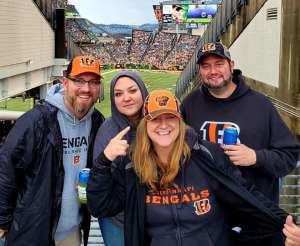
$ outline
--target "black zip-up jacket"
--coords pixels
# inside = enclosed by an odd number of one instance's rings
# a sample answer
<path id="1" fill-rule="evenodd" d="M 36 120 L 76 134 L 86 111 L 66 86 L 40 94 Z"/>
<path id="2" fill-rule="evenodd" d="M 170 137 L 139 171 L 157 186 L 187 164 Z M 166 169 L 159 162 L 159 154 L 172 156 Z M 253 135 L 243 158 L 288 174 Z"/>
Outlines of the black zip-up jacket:
<path id="1" fill-rule="evenodd" d="M 230 227 L 238 222 L 242 224 L 243 228 L 247 228 L 246 232 L 239 235 L 239 245 L 247 245 L 251 246 L 262 245 L 274 246 L 284 245 L 284 237 L 281 231 L 287 215 L 283 210 L 263 196 L 254 186 L 247 183 L 242 177 L 239 170 L 230 163 L 228 159 L 217 146 L 205 141 L 197 141 L 194 145 L 190 160 L 180 172 L 176 178 L 184 191 L 192 176 L 196 185 L 207 185 L 210 195 L 210 207 L 200 202 L 201 208 L 213 211 L 211 215 L 200 222 L 203 226 L 196 224 L 181 224 L 185 219 L 183 210 L 187 204 L 183 203 L 170 209 L 175 210 L 173 218 L 167 225 L 168 230 L 162 225 L 158 223 L 150 228 L 146 228 L 151 215 L 147 214 L 146 198 L 149 193 L 148 189 L 140 183 L 133 169 L 131 162 L 122 161 L 127 165 L 123 166 L 120 162 L 118 171 L 111 173 L 110 168 L 111 162 L 101 153 L 94 163 L 87 189 L 88 206 L 92 214 L 97 217 L 112 216 L 124 208 L 125 212 L 125 246 L 163 246 L 167 245 L 182 246 L 212 245 L 223 246 L 233 245 L 229 235 Z M 163 210 L 170 214 L 168 208 L 164 207 Z M 156 197 L 155 204 L 159 201 Z M 195 176 L 200 178 L 195 180 Z"/>
<path id="2" fill-rule="evenodd" d="M 63 189 L 64 175 L 62 138 L 57 117 L 57 108 L 47 103 L 38 105 L 18 119 L 15 125 L 8 135 L 5 142 L 0 149 L 0 228 L 8 230 L 6 237 L 6 245 L 11 246 L 25 245 L 36 246 L 54 246 L 54 236 L 60 215 L 62 193 Z M 104 118 L 101 113 L 95 110 L 92 115 L 92 126 L 89 140 L 88 159 L 87 167 L 92 167 L 92 152 L 95 135 Z M 85 206 L 82 206 L 83 220 L 81 225 L 84 232 L 84 245 L 87 245 L 88 235 L 90 224 L 90 215 Z"/>
<path id="3" fill-rule="evenodd" d="M 217 98 L 211 95 L 206 87 L 202 86 L 189 94 L 183 101 L 181 105 L 181 110 L 184 121 L 198 132 L 202 139 L 215 143 L 222 143 L 222 134 L 224 126 L 233 126 L 239 130 L 239 141 L 254 150 L 255 150 L 257 159 L 256 164 L 248 167 L 240 166 L 239 168 L 246 180 L 256 185 L 259 190 L 272 201 L 279 202 L 279 177 L 283 177 L 293 170 L 296 166 L 300 150 L 300 145 L 296 139 L 289 130 L 272 104 L 265 96 L 258 92 L 253 90 L 247 86 L 240 70 L 234 70 L 232 81 L 237 85 L 235 91 L 227 98 Z"/>

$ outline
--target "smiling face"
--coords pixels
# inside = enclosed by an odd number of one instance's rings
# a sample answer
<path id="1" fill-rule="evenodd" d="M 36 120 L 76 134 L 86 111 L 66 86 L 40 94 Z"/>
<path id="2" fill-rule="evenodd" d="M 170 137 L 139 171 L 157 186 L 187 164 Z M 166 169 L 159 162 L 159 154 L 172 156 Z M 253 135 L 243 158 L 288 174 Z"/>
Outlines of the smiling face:
<path id="1" fill-rule="evenodd" d="M 134 80 L 128 77 L 122 77 L 117 80 L 117 81 L 114 88 L 114 98 L 116 107 L 119 112 L 124 115 L 130 120 L 133 120 L 139 117 L 143 104 L 143 98 L 140 90 L 139 87 Z"/>
<path id="2" fill-rule="evenodd" d="M 179 123 L 180 119 L 172 114 L 170 114 L 166 113 L 159 116 L 152 120 L 147 121 L 147 133 L 152 142 L 153 145 L 156 151 L 161 150 L 166 150 L 169 152 L 171 151 L 177 138 L 179 134 Z"/>
<path id="3" fill-rule="evenodd" d="M 67 109 L 79 119 L 83 117 L 89 110 L 94 104 L 97 100 L 99 96 L 100 84 L 96 85 L 87 83 L 79 86 L 70 79 L 65 77 L 63 81 L 64 91 L 64 102 Z M 74 77 L 77 79 L 85 80 L 86 81 L 97 80 L 101 79 L 96 74 L 92 73 L 83 73 Z"/>
<path id="4" fill-rule="evenodd" d="M 205 86 L 210 89 L 221 89 L 225 87 L 233 81 L 231 81 L 232 77 L 232 74 L 234 66 L 233 62 L 221 57 L 214 55 L 208 55 L 202 59 L 202 62 L 200 63 L 199 70 L 200 75 Z"/>

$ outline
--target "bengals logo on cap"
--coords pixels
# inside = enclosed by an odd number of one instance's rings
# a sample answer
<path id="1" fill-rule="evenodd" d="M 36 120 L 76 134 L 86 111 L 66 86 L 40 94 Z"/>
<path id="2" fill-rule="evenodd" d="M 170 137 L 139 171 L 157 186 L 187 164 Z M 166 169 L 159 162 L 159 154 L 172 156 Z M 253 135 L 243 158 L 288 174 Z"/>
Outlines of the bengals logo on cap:
<path id="1" fill-rule="evenodd" d="M 203 57 L 208 54 L 213 54 L 227 59 L 231 60 L 230 52 L 229 52 L 228 48 L 223 45 L 222 43 L 218 42 L 212 43 L 214 42 L 210 42 L 203 45 L 199 50 L 197 55 L 198 61 L 197 59 L 197 64 L 200 64 Z"/>
<path id="2" fill-rule="evenodd" d="M 160 105 L 158 106 L 166 106 L 169 100 L 169 97 L 165 96 L 159 96 L 156 98 L 156 102 Z"/>
<path id="3" fill-rule="evenodd" d="M 95 67 L 97 65 L 94 59 L 90 57 L 81 57 L 80 60 L 80 65 L 83 66 L 89 66 L 89 67 L 93 66 Z"/>
<path id="4" fill-rule="evenodd" d="M 145 101 L 144 106 L 144 116 L 147 120 L 151 120 L 159 116 L 159 115 L 169 113 L 174 115 L 179 118 L 181 118 L 178 99 L 174 96 L 173 96 L 171 92 L 167 90 L 153 90 L 148 96 Z"/>
<path id="5" fill-rule="evenodd" d="M 207 52 L 214 51 L 216 50 L 216 46 L 215 43 L 207 43 L 203 45 L 202 50 L 203 53 Z"/>
<path id="6" fill-rule="evenodd" d="M 67 70 L 67 75 L 76 76 L 82 73 L 93 73 L 97 75 L 101 78 L 102 78 L 102 76 L 100 72 L 100 64 L 98 60 L 94 57 L 90 56 L 78 56 L 74 58 L 73 58 L 70 63 Z"/>

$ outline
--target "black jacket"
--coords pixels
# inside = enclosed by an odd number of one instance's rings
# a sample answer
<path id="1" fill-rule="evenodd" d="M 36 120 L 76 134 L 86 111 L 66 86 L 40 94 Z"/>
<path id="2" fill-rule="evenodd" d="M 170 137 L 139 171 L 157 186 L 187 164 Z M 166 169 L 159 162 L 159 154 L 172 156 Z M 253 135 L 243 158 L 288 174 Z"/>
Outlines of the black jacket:
<path id="1" fill-rule="evenodd" d="M 242 178 L 239 170 L 233 166 L 217 146 L 207 142 L 197 141 L 194 146 L 191 158 L 175 179 L 179 178 L 183 191 L 190 180 L 184 178 L 189 176 L 199 177 L 198 184 L 206 184 L 211 195 L 210 200 L 212 211 L 219 205 L 219 214 L 212 214 L 213 219 L 208 219 L 198 223 L 204 223 L 203 227 L 199 228 L 195 225 L 181 224 L 181 221 L 185 219 L 180 213 L 181 206 L 188 206 L 184 203 L 178 207 L 178 216 L 174 216 L 174 223 L 168 233 L 163 226 L 159 225 L 161 237 L 155 238 L 149 235 L 150 228 L 146 228 L 146 213 L 147 209 L 146 198 L 149 192 L 145 186 L 141 185 L 132 167 L 132 162 L 124 162 L 126 166 L 119 165 L 119 171 L 112 174 L 110 170 L 111 162 L 102 154 L 95 160 L 88 185 L 88 206 L 94 216 L 101 217 L 112 216 L 124 208 L 125 212 L 125 246 L 145 246 L 152 245 L 159 246 L 164 245 L 189 246 L 204 245 L 209 246 L 213 245 L 222 246 L 233 245 L 229 237 L 230 227 L 239 222 L 247 230 L 239 235 L 239 245 L 283 245 L 284 238 L 281 232 L 287 214 L 263 196 L 254 186 L 250 185 Z M 268 244 L 264 242 L 274 242 L 274 244 Z"/>
<path id="2" fill-rule="evenodd" d="M 233 77 L 233 81 L 237 86 L 234 92 L 227 98 L 216 98 L 212 96 L 206 87 L 202 86 L 191 93 L 182 101 L 181 108 L 183 118 L 187 124 L 194 128 L 198 132 L 202 139 L 216 143 L 222 143 L 222 137 L 223 129 L 225 125 L 233 126 L 238 129 L 240 142 L 255 150 L 257 159 L 257 164 L 247 167 L 239 167 L 245 179 L 250 182 L 256 185 L 261 192 L 270 199 L 278 203 L 279 197 L 279 178 L 286 175 L 295 168 L 300 150 L 300 146 L 297 140 L 291 133 L 270 101 L 262 94 L 253 90 L 247 86 L 240 70 L 234 70 Z"/>
<path id="3" fill-rule="evenodd" d="M 62 139 L 59 126 L 57 119 L 57 108 L 47 103 L 43 105 L 38 105 L 18 119 L 15 125 L 8 135 L 5 142 L 0 150 L 0 228 L 7 229 L 6 244 L 16 246 L 21 245 L 42 246 L 54 246 L 54 236 L 60 215 L 61 203 L 61 199 L 64 179 L 63 154 Z M 99 112 L 95 110 L 92 116 L 92 128 L 89 140 L 88 161 L 87 166 L 92 167 L 92 152 L 95 135 L 104 118 Z M 90 216 L 86 208 L 82 206 L 83 217 L 82 226 L 84 230 L 84 239 L 85 245 L 87 245 L 89 226 L 90 228 Z"/>

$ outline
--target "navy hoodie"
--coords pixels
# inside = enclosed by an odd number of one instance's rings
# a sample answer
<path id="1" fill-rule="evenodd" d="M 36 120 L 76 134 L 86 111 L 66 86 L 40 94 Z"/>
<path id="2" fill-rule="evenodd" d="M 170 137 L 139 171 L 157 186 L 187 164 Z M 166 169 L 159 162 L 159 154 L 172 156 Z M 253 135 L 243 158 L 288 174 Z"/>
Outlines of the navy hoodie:
<path id="1" fill-rule="evenodd" d="M 149 191 L 145 186 L 141 184 L 133 169 L 133 164 L 128 160 L 124 170 L 119 166 L 114 173 L 110 172 L 111 163 L 103 153 L 98 156 L 91 172 L 87 194 L 90 211 L 95 216 L 111 216 L 125 208 L 125 246 L 196 246 L 200 245 L 211 246 L 231 246 L 232 242 L 230 238 L 230 226 L 240 220 L 244 228 L 250 228 L 240 235 L 241 245 L 262 246 L 262 245 L 275 246 L 284 246 L 282 230 L 287 214 L 259 193 L 254 186 L 247 183 L 242 177 L 238 169 L 229 163 L 227 158 L 217 146 L 202 140 L 194 142 L 190 160 L 180 169 L 175 181 L 179 188 L 171 188 L 154 192 Z"/>
<path id="2" fill-rule="evenodd" d="M 183 117 L 186 123 L 194 128 L 200 135 L 205 140 L 216 143 L 222 143 L 223 126 L 233 126 L 237 128 L 239 133 L 239 142 L 255 150 L 257 158 L 257 164 L 247 167 L 239 167 L 245 178 L 256 185 L 268 198 L 278 203 L 279 197 L 279 183 L 278 178 L 288 174 L 296 165 L 300 148 L 298 143 L 285 124 L 276 110 L 268 99 L 262 94 L 251 89 L 246 85 L 240 70 L 234 70 L 233 77 L 233 81 L 237 86 L 232 95 L 227 98 L 222 99 L 213 97 L 206 87 L 202 86 L 194 91 L 185 98 L 181 106 Z"/>
<path id="3" fill-rule="evenodd" d="M 128 77 L 134 80 L 138 86 L 141 92 L 143 100 L 144 101 L 148 94 L 147 88 L 141 78 L 135 73 L 131 71 L 124 71 L 119 73 L 112 79 L 110 87 L 111 110 L 112 116 L 106 120 L 101 126 L 98 131 L 96 137 L 93 152 L 93 159 L 97 158 L 97 157 L 105 148 L 112 138 L 116 136 L 119 132 L 125 128 L 125 127 L 130 126 L 130 131 L 126 134 L 125 138 L 129 144 L 135 139 L 136 129 L 127 118 L 127 117 L 120 113 L 117 109 L 115 104 L 114 95 L 114 88 L 116 83 L 119 78 L 124 77 Z M 124 216 L 120 215 L 113 218 L 113 221 L 119 225 L 123 225 L 123 217 Z"/>

